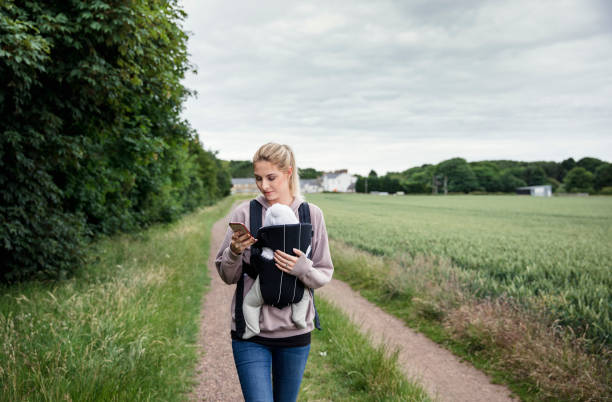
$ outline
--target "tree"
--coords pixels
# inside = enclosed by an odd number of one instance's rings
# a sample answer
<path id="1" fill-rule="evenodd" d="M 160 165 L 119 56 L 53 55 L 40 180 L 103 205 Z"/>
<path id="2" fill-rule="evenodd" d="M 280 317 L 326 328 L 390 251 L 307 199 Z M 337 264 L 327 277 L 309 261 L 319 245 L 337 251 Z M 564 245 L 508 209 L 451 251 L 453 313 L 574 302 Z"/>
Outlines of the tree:
<path id="1" fill-rule="evenodd" d="M 553 192 L 555 192 L 557 191 L 561 184 L 559 181 L 554 178 L 550 177 L 549 176 L 547 183 L 548 184 L 550 184 Z"/>
<path id="2" fill-rule="evenodd" d="M 500 176 L 500 180 L 502 191 L 507 192 L 515 192 L 518 187 L 526 186 L 526 182 L 523 180 L 517 177 L 512 173 L 513 169 L 507 169 L 509 170 L 502 171 Z"/>
<path id="3" fill-rule="evenodd" d="M 82 260 L 82 248 L 88 236 L 132 229 L 174 219 L 180 213 L 195 207 L 194 199 L 211 202 L 221 194 L 216 168 L 202 172 L 190 146 L 195 133 L 180 116 L 183 101 L 191 94 L 180 82 L 189 68 L 186 44 L 187 36 L 180 28 L 185 15 L 175 0 L 124 1 L 96 0 L 87 2 L 22 2 L 6 1 L 0 3 L 0 75 L 4 84 L 0 89 L 0 144 L 0 180 L 3 190 L 0 206 L 3 221 L 0 228 L 0 259 L 4 262 L 0 279 L 13 281 L 38 273 L 61 278 L 76 268 Z M 215 161 L 214 154 L 201 150 Z"/>
<path id="4" fill-rule="evenodd" d="M 232 178 L 246 178 L 253 177 L 253 162 L 246 160 L 247 161 L 230 160 L 229 165 L 230 173 Z"/>
<path id="5" fill-rule="evenodd" d="M 594 178 L 593 174 L 584 168 L 576 166 L 571 170 L 569 171 L 564 180 L 564 184 L 566 191 L 571 192 L 593 192 L 593 184 Z"/>
<path id="6" fill-rule="evenodd" d="M 355 186 L 355 191 L 359 193 L 365 193 L 365 179 L 363 176 L 357 175 L 357 180 Z"/>
<path id="7" fill-rule="evenodd" d="M 436 175 L 448 176 L 448 192 L 464 192 L 466 193 L 478 189 L 478 182 L 473 172 L 464 158 L 454 158 L 444 161 L 437 165 L 435 172 Z"/>
<path id="8" fill-rule="evenodd" d="M 543 169 L 546 177 L 553 178 L 558 181 L 562 180 L 563 176 L 563 169 L 560 163 L 552 161 L 539 161 L 537 162 L 531 162 L 529 165 L 537 166 Z"/>
<path id="9" fill-rule="evenodd" d="M 539 166 L 534 164 L 530 164 L 525 168 L 524 173 L 525 180 L 528 186 L 545 184 L 548 182 L 546 172 Z"/>
<path id="10" fill-rule="evenodd" d="M 401 174 L 400 185 L 401 189 L 407 193 L 431 193 L 432 189 L 431 190 L 432 179 L 436 166 L 429 164 L 425 164 L 419 167 L 414 167 L 406 170 L 400 173 Z"/>
<path id="11" fill-rule="evenodd" d="M 605 187 L 612 186 L 612 164 L 608 163 L 601 164 L 596 170 L 594 177 L 594 188 L 598 191 Z"/>
<path id="12" fill-rule="evenodd" d="M 576 163 L 574 159 L 570 157 L 571 158 L 566 159 L 561 162 L 562 174 L 559 180 L 562 181 L 568 172 L 573 169 L 576 165 Z"/>
<path id="13" fill-rule="evenodd" d="M 307 179 L 316 179 L 323 175 L 323 172 L 317 170 L 313 168 L 305 168 L 303 169 L 298 169 L 300 178 Z"/>
<path id="14" fill-rule="evenodd" d="M 483 191 L 492 192 L 502 191 L 502 188 L 499 174 L 496 168 L 490 164 L 476 164 L 472 166 L 472 170 L 479 184 Z"/>
<path id="15" fill-rule="evenodd" d="M 576 166 L 585 168 L 588 171 L 594 174 L 597 168 L 601 165 L 605 163 L 601 160 L 596 158 L 590 157 L 585 157 L 576 162 Z"/>

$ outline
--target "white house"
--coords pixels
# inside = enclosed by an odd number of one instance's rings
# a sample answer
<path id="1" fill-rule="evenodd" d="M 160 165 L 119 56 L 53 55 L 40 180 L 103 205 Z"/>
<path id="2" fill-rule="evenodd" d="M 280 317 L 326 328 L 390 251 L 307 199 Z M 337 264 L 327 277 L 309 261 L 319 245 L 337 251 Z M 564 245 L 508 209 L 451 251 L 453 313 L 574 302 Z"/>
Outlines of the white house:
<path id="1" fill-rule="evenodd" d="M 325 173 L 322 177 L 322 186 L 324 191 L 335 192 L 355 192 L 355 185 L 357 181 L 357 177 L 355 176 L 349 175 L 347 170 L 341 170 L 331 173 Z"/>
<path id="2" fill-rule="evenodd" d="M 516 189 L 516 194 L 521 194 L 535 196 L 552 197 L 552 185 L 536 185 L 534 186 L 530 186 L 520 187 Z"/>
<path id="3" fill-rule="evenodd" d="M 322 181 L 319 177 L 318 179 L 300 179 L 300 189 L 302 193 L 312 193 L 323 192 Z"/>
<path id="4" fill-rule="evenodd" d="M 322 176 L 316 179 L 300 179 L 300 189 L 302 193 L 313 193 L 326 191 L 333 192 L 355 192 L 355 186 L 357 181 L 357 177 L 348 174 L 347 170 L 343 170 L 331 173 L 326 173 Z M 232 178 L 232 194 L 241 193 L 258 193 L 258 189 L 254 178 Z"/>
<path id="5" fill-rule="evenodd" d="M 255 182 L 255 178 L 231 178 L 232 185 L 231 192 L 232 194 L 241 193 L 256 193 L 259 191 Z"/>

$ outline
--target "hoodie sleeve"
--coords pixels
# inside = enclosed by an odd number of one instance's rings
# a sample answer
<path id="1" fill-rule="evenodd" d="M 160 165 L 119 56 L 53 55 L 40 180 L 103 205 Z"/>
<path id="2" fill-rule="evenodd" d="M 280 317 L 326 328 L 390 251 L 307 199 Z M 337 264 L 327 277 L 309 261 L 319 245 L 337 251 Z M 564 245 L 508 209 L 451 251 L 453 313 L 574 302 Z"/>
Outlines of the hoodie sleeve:
<path id="1" fill-rule="evenodd" d="M 316 289 L 321 287 L 331 280 L 334 269 L 329 249 L 329 245 L 326 227 L 322 211 L 316 205 L 309 203 L 311 214 L 311 221 L 313 226 L 314 234 L 311 247 L 311 259 L 307 259 L 305 255 L 300 256 L 291 273 L 296 276 L 309 288 Z"/>
<path id="2" fill-rule="evenodd" d="M 230 248 L 232 234 L 232 230 L 228 227 L 222 244 L 219 249 L 215 261 L 215 265 L 220 276 L 223 281 L 228 284 L 232 284 L 237 283 L 242 273 L 242 260 L 249 261 L 250 259 L 250 250 L 248 249 L 241 254 L 235 254 Z M 249 223 L 247 215 L 248 203 L 247 201 L 246 207 L 244 203 L 236 208 L 232 213 L 230 217 L 230 222 L 242 222 L 249 228 Z"/>

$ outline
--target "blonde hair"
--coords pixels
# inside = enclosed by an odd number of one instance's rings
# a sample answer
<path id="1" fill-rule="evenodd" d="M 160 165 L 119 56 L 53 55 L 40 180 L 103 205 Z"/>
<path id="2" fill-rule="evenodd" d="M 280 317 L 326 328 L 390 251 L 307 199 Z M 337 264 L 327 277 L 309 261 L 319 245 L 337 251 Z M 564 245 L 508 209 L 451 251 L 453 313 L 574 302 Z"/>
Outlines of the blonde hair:
<path id="1" fill-rule="evenodd" d="M 261 146 L 253 156 L 253 164 L 260 161 L 267 161 L 277 166 L 282 171 L 286 173 L 291 167 L 292 173 L 289 182 L 289 189 L 293 197 L 297 197 L 301 196 L 300 191 L 299 175 L 293 151 L 288 145 L 273 143 L 268 143 Z"/>

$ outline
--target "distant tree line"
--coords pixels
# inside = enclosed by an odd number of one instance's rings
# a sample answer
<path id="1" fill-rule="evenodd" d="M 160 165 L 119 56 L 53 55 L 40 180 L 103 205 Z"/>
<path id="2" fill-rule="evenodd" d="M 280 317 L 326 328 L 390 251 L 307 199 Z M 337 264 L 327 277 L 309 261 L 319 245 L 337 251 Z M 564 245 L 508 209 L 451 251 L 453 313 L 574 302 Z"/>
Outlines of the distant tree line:
<path id="1" fill-rule="evenodd" d="M 469 162 L 462 158 L 454 158 L 435 164 L 426 164 L 399 172 L 390 172 L 383 176 L 379 176 L 374 169 L 366 176 L 357 175 L 356 192 L 365 192 L 367 183 L 367 191 L 380 191 L 392 193 L 400 191 L 407 193 L 432 193 L 434 177 L 438 178 L 440 192 L 442 191 L 443 179 L 446 175 L 448 191 L 454 193 L 471 193 L 476 192 L 499 193 L 515 193 L 517 187 L 547 184 L 551 185 L 553 192 L 576 192 L 596 194 L 612 194 L 612 164 L 593 157 L 585 157 L 576 162 L 572 157 L 560 162 L 546 161 L 528 162 L 500 160 Z M 231 160 L 228 165 L 232 178 L 253 177 L 253 166 L 251 161 Z M 310 168 L 299 168 L 300 179 L 315 179 L 321 177 L 325 172 Z"/>
<path id="2" fill-rule="evenodd" d="M 229 167 L 230 173 L 232 178 L 249 178 L 253 177 L 253 165 L 251 161 L 231 160 L 229 163 Z M 299 177 L 302 179 L 315 179 L 321 176 L 324 173 L 311 168 L 303 168 L 305 169 L 298 168 Z"/>
<path id="3" fill-rule="evenodd" d="M 44 2 L 17 2 L 9 0 L 0 4 L 0 114 L 0 185 L 2 189 L 0 235 L 1 280 L 14 281 L 34 276 L 63 277 L 71 273 L 83 260 L 84 245 L 94 236 L 138 229 L 156 222 L 168 222 L 200 205 L 209 204 L 229 193 L 231 182 L 228 167 L 198 141 L 196 133 L 179 116 L 184 99 L 191 93 L 179 82 L 190 67 L 187 60 L 186 37 L 180 25 L 185 15 L 176 0 Z"/>
<path id="4" fill-rule="evenodd" d="M 575 192 L 612 194 L 612 164 L 592 157 L 586 157 L 576 161 L 572 157 L 561 162 L 524 162 L 504 160 L 469 162 L 462 158 L 452 158 L 435 165 L 427 164 L 400 172 L 391 172 L 379 177 L 373 169 L 368 176 L 359 176 L 356 185 L 356 192 L 365 192 L 367 184 L 367 191 L 382 191 L 392 193 L 400 191 L 407 193 L 432 193 L 435 176 L 440 184 L 446 175 L 448 192 L 457 193 L 484 192 L 493 193 L 514 193 L 517 187 L 550 184 L 554 192 Z M 441 183 L 438 190 L 442 191 Z"/>

